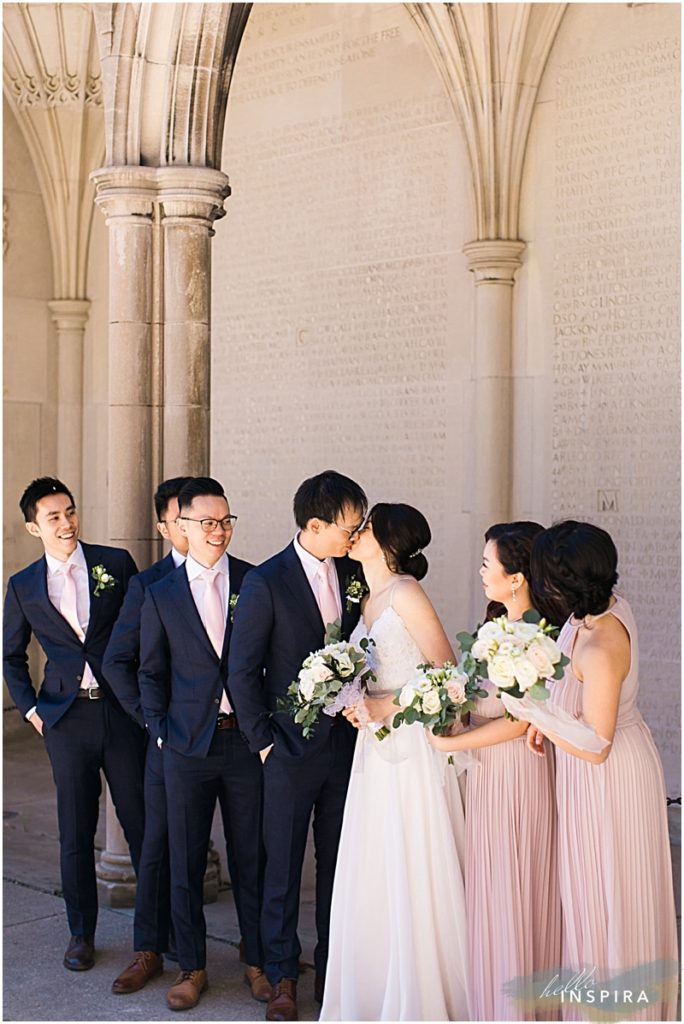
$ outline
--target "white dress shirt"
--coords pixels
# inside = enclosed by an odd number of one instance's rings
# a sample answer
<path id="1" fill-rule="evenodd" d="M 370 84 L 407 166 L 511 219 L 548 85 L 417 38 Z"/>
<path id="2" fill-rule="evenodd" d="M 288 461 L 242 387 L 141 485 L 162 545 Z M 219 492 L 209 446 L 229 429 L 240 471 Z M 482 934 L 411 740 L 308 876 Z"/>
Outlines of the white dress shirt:
<path id="1" fill-rule="evenodd" d="M 302 547 L 298 539 L 300 534 L 296 534 L 293 542 L 295 551 L 300 560 L 317 604 L 320 608 L 319 590 L 320 584 L 319 570 L 324 563 L 327 567 L 335 596 L 340 622 L 342 617 L 342 606 L 339 585 L 339 581 L 334 561 L 330 556 L 322 561 Z"/>
<path id="2" fill-rule="evenodd" d="M 75 568 L 71 570 L 76 585 L 77 603 L 77 615 L 84 639 L 89 624 L 90 604 L 89 573 L 87 564 L 80 542 L 68 560 Z M 47 587 L 49 600 L 61 615 L 60 607 L 62 594 L 64 587 L 64 580 L 63 569 L 66 563 L 45 552 L 47 567 Z M 90 667 L 86 662 L 80 688 L 85 689 L 98 685 Z M 37 710 L 35 705 L 26 713 L 25 717 L 28 721 Z"/>
<path id="3" fill-rule="evenodd" d="M 175 569 L 178 568 L 186 562 L 186 556 L 181 554 L 172 546 L 171 550 L 171 554 Z"/>

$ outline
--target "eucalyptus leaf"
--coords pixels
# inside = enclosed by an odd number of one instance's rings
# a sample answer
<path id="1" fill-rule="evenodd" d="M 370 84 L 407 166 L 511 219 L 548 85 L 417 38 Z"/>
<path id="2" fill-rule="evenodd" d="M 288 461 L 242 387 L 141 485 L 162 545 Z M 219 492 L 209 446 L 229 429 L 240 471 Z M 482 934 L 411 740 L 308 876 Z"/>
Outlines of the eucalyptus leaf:
<path id="1" fill-rule="evenodd" d="M 456 635 L 456 640 L 462 651 L 466 652 L 470 651 L 475 642 L 475 637 L 467 632 L 461 632 Z"/>

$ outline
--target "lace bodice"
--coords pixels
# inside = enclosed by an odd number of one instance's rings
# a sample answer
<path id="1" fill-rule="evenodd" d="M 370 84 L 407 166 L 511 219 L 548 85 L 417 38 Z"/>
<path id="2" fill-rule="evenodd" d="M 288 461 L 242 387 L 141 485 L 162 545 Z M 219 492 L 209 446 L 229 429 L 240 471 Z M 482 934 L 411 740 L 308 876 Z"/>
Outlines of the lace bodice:
<path id="1" fill-rule="evenodd" d="M 381 613 L 368 631 L 362 617 L 350 638 L 350 643 L 356 643 L 365 636 L 373 641 L 367 649 L 368 663 L 377 678 L 369 684 L 369 691 L 374 693 L 385 692 L 398 689 L 413 680 L 417 666 L 425 660 L 401 617 L 390 605 Z"/>

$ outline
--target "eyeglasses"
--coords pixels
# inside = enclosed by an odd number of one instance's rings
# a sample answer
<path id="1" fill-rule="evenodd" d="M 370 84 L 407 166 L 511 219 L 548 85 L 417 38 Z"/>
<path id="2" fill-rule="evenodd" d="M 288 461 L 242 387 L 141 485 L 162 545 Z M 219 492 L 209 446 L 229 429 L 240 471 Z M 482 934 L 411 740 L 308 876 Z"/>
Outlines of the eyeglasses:
<path id="1" fill-rule="evenodd" d="M 363 523 L 361 523 L 352 528 L 349 528 L 333 521 L 329 525 L 335 525 L 339 529 L 346 533 L 350 539 L 358 532 L 362 529 Z"/>
<path id="2" fill-rule="evenodd" d="M 232 531 L 238 518 L 236 515 L 230 515 L 221 520 L 211 518 L 195 519 L 191 517 L 181 516 L 177 518 L 199 523 L 202 529 L 206 534 L 214 531 L 220 526 L 223 531 L 228 532 Z"/>

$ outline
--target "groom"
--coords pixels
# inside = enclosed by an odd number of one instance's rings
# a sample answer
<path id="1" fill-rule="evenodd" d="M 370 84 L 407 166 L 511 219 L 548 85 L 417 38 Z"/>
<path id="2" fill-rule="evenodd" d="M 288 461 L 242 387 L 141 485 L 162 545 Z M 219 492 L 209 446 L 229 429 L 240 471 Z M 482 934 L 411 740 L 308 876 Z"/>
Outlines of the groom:
<path id="1" fill-rule="evenodd" d="M 312 739 L 304 740 L 302 730 L 286 713 L 273 714 L 309 653 L 323 646 L 326 624 L 341 618 L 343 637 L 348 638 L 359 617 L 359 605 L 347 602 L 346 589 L 357 568 L 346 557 L 353 536 L 363 523 L 368 501 L 360 485 L 336 472 L 328 470 L 302 483 L 294 497 L 294 514 L 299 533 L 287 548 L 256 568 L 245 578 L 235 619 L 229 658 L 231 694 L 242 729 L 252 751 L 259 753 L 264 765 L 264 840 L 267 854 L 261 927 L 265 973 L 273 987 L 266 1014 L 266 1020 L 297 1020 L 296 986 L 301 948 L 297 935 L 301 877 L 309 823 L 312 812 L 316 860 L 316 920 L 318 939 L 315 951 L 316 999 L 322 1000 L 327 957 L 332 884 L 356 733 L 342 716 L 321 716 Z"/>

